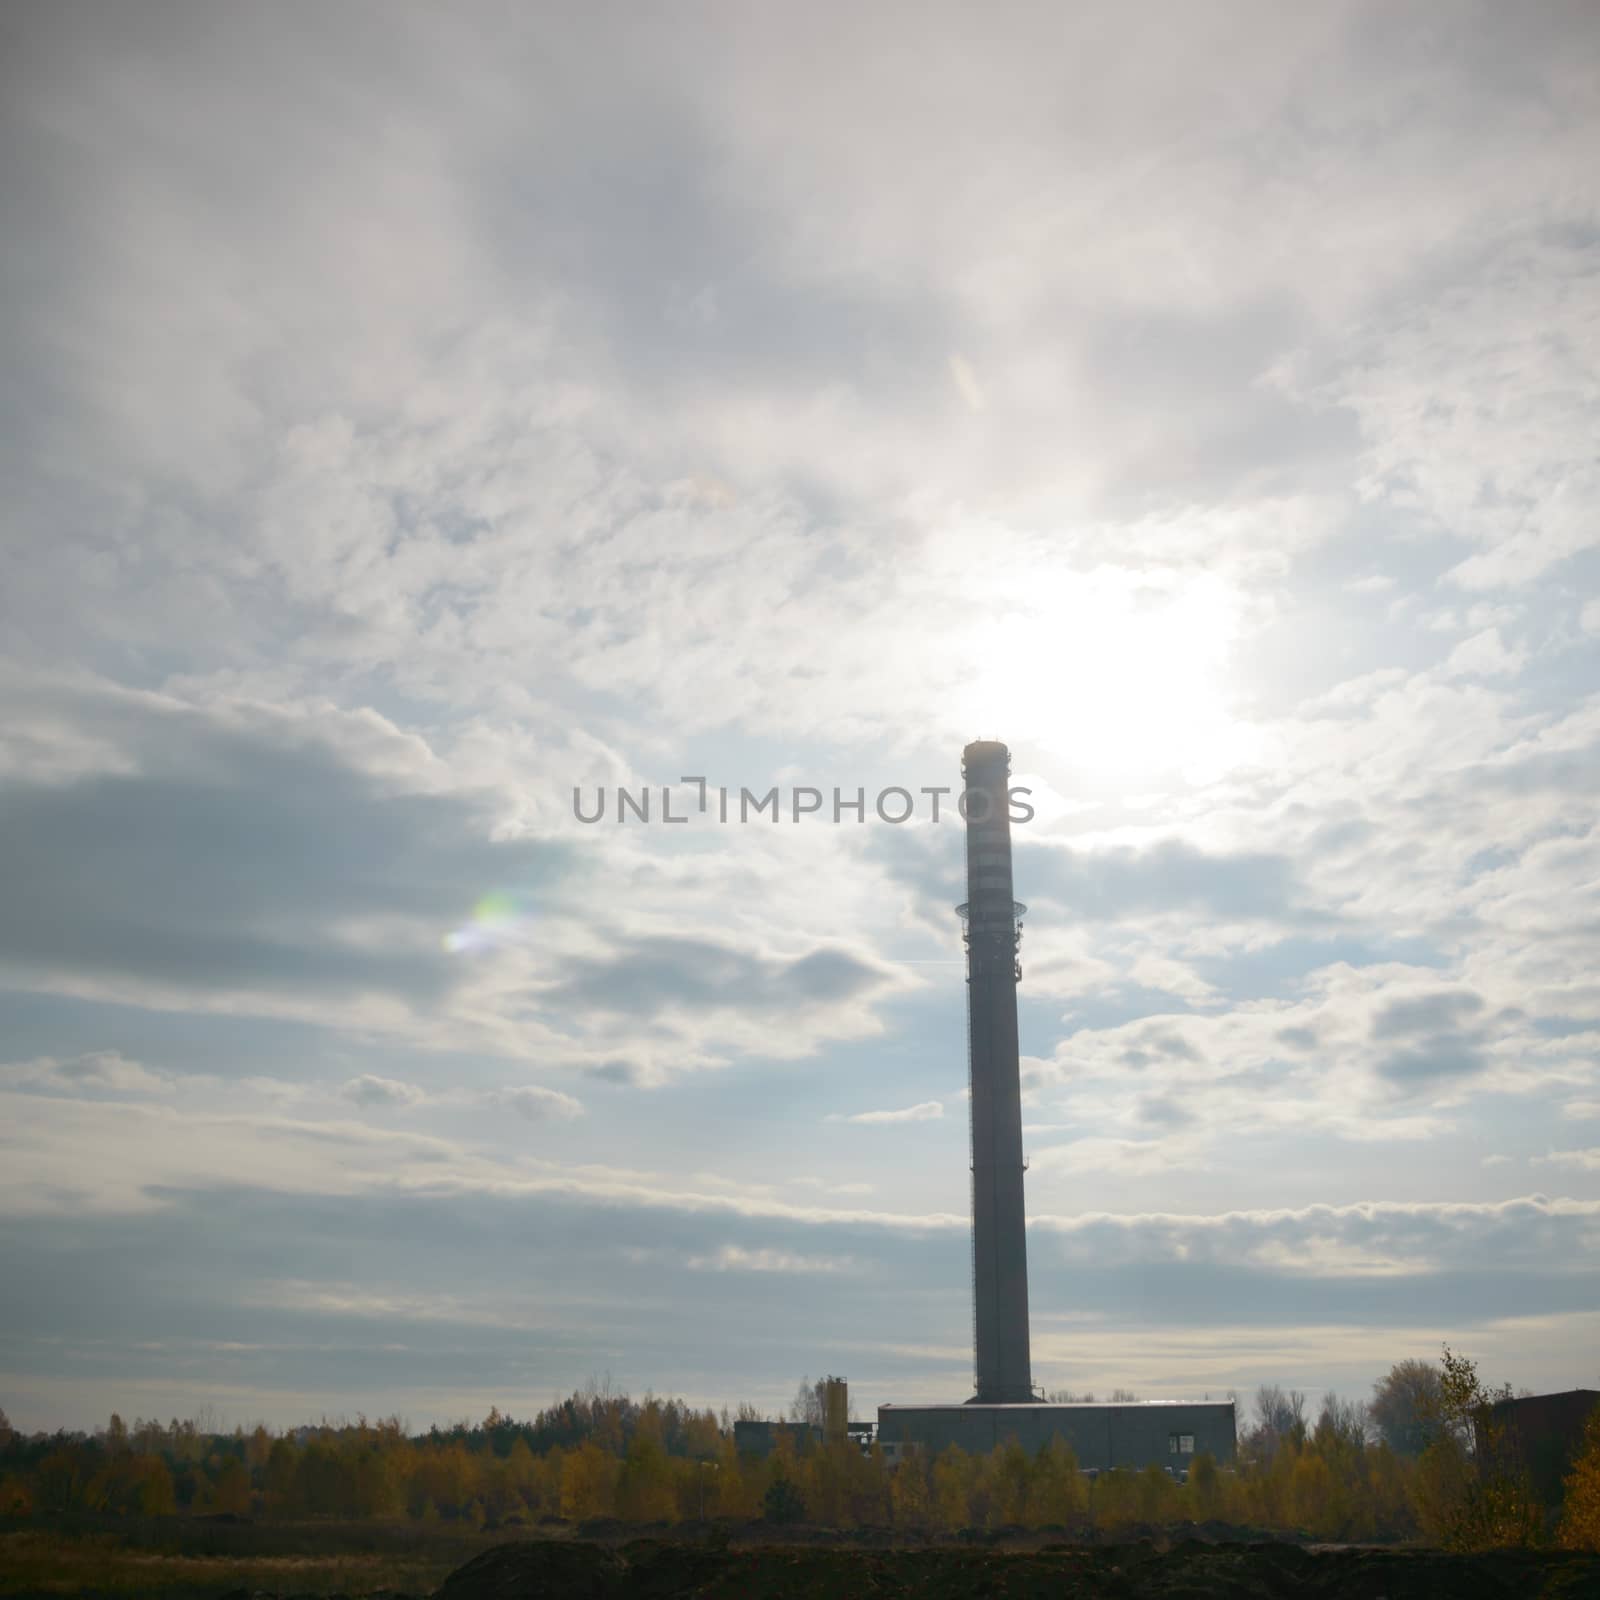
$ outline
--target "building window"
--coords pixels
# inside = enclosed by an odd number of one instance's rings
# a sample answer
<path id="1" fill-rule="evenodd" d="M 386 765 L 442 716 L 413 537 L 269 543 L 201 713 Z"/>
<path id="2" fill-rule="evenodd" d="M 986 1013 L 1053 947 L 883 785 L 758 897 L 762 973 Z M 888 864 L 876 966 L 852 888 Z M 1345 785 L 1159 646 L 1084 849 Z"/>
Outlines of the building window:
<path id="1" fill-rule="evenodd" d="M 1195 1445 L 1194 1436 L 1190 1434 L 1178 1434 L 1177 1439 L 1177 1450 L 1180 1455 L 1194 1455 Z"/>

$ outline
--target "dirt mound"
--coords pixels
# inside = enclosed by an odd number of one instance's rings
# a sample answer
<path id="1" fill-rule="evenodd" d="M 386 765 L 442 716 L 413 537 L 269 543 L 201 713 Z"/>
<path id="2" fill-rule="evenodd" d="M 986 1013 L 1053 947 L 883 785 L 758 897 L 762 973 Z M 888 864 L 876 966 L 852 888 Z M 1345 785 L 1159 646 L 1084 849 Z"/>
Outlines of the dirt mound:
<path id="1" fill-rule="evenodd" d="M 610 1548 L 593 1542 L 534 1540 L 500 1545 L 481 1554 L 451 1574 L 438 1592 L 439 1600 L 545 1600 L 603 1600 L 622 1595 L 629 1575 L 626 1562 Z"/>
<path id="2" fill-rule="evenodd" d="M 769 1546 L 724 1549 L 708 1543 L 645 1539 L 615 1550 L 587 1543 L 527 1541 L 492 1549 L 451 1575 L 435 1600 L 667 1600 L 681 1595 L 713 1600 L 771 1600 L 803 1596 L 826 1600 L 910 1596 L 962 1600 L 968 1596 L 1044 1600 L 1071 1595 L 1116 1597 L 1122 1600 L 1275 1600 L 1279 1596 L 1412 1600 L 1535 1600 L 1539 1597 L 1600 1597 L 1600 1557 L 1563 1552 L 1506 1551 L 1477 1556 L 1394 1548 L 1312 1550 L 1280 1541 L 1240 1544 L 1189 1538 L 1166 1549 L 1154 1543 L 1066 1547 L 1027 1551 L 956 1547 L 905 1549 Z"/>

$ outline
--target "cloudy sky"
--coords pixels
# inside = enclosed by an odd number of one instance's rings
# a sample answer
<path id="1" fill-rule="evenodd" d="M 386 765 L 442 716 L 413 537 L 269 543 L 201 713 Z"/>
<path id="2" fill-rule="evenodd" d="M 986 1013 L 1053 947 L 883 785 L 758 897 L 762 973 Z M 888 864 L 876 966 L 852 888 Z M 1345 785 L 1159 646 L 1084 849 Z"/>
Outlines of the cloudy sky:
<path id="1" fill-rule="evenodd" d="M 1063 6 L 266 6 L 37 1 L 4 18 L 0 580 L 0 1404 L 24 1427 L 210 1408 L 228 1422 L 398 1410 L 414 1423 L 540 1405 L 592 1377 L 712 1403 L 781 1403 L 803 1373 L 843 1372 L 860 1407 L 970 1393 L 961 828 L 947 816 L 879 821 L 873 794 L 955 783 L 966 739 L 1005 738 L 1038 811 L 1017 833 L 1035 1379 L 1173 1397 L 1274 1383 L 1359 1395 L 1395 1360 L 1458 1344 L 1495 1380 L 1543 1389 L 1600 1384 L 1600 466 L 1599 17 L 1590 4 Z M 866 790 L 868 814 L 719 822 L 715 788 Z M 654 790 L 651 822 L 576 821 L 572 791 Z"/>

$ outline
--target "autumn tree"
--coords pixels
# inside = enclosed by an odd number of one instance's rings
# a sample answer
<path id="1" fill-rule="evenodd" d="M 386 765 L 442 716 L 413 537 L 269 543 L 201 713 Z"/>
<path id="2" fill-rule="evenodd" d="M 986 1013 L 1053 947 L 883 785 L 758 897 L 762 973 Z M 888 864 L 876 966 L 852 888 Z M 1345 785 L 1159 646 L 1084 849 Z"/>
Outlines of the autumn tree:
<path id="1" fill-rule="evenodd" d="M 1246 1432 L 1244 1443 L 1248 1452 L 1263 1459 L 1270 1458 L 1284 1441 L 1292 1441 L 1297 1447 L 1303 1442 L 1307 1432 L 1304 1392 L 1296 1390 L 1285 1391 L 1279 1384 L 1259 1386 L 1254 1401 L 1255 1425 Z"/>
<path id="2" fill-rule="evenodd" d="M 824 1411 L 824 1380 L 813 1381 L 808 1376 L 801 1379 L 795 1396 L 789 1406 L 789 1418 L 792 1422 L 819 1427 L 823 1425 Z"/>
<path id="3" fill-rule="evenodd" d="M 1561 1543 L 1567 1548 L 1600 1551 L 1600 1404 L 1591 1411 L 1586 1422 L 1579 1449 L 1570 1474 L 1564 1481 L 1565 1489 L 1563 1512 L 1559 1533 Z"/>
<path id="4" fill-rule="evenodd" d="M 1202 1451 L 1194 1457 L 1189 1473 L 1187 1485 L 1194 1516 L 1202 1521 L 1220 1517 L 1223 1509 L 1223 1488 L 1215 1457 L 1208 1451 Z"/>
<path id="5" fill-rule="evenodd" d="M 47 1454 L 39 1463 L 34 1473 L 35 1503 L 40 1510 L 54 1512 L 73 1510 L 78 1504 L 85 1482 L 84 1465 L 79 1451 L 63 1446 Z"/>
<path id="6" fill-rule="evenodd" d="M 973 1474 L 973 1458 L 952 1442 L 935 1460 L 932 1471 L 932 1491 L 935 1514 L 940 1528 L 950 1532 L 957 1532 L 971 1524 L 970 1496 Z"/>
<path id="7" fill-rule="evenodd" d="M 1406 1359 L 1395 1364 L 1386 1375 L 1375 1383 L 1370 1408 L 1371 1419 L 1381 1439 L 1399 1456 L 1418 1457 L 1437 1435 L 1443 1419 L 1443 1392 L 1440 1369 L 1432 1363 L 1416 1359 Z"/>
<path id="8" fill-rule="evenodd" d="M 850 1443 L 836 1447 L 844 1450 L 848 1518 L 852 1525 L 882 1527 L 890 1525 L 892 1518 L 888 1475 L 881 1447 L 875 1442 L 866 1454 Z"/>
<path id="9" fill-rule="evenodd" d="M 0 1478 L 0 1515 L 22 1517 L 31 1516 L 34 1506 L 32 1490 L 25 1477 L 16 1473 L 9 1473 Z"/>
<path id="10" fill-rule="evenodd" d="M 537 1462 L 525 1438 L 519 1436 L 514 1439 L 503 1462 L 496 1463 L 496 1470 L 492 1477 L 486 1477 L 484 1492 L 485 1503 L 492 1517 L 501 1522 L 520 1517 L 535 1504 L 537 1496 Z"/>
<path id="11" fill-rule="evenodd" d="M 273 1514 L 287 1516 L 298 1510 L 298 1449 L 291 1439 L 280 1437 L 272 1442 L 261 1474 L 266 1508 Z"/>
<path id="12" fill-rule="evenodd" d="M 985 1475 L 989 1486 L 988 1526 L 992 1528 L 1020 1525 L 1025 1520 L 1032 1463 L 1014 1434 L 990 1454 Z"/>
<path id="13" fill-rule="evenodd" d="M 1081 1513 L 1084 1507 L 1083 1482 L 1075 1453 L 1057 1433 L 1037 1455 L 1030 1472 L 1023 1520 L 1030 1526 L 1039 1527 L 1064 1525 Z"/>
<path id="14" fill-rule="evenodd" d="M 1319 1448 L 1331 1441 L 1352 1450 L 1361 1448 L 1365 1444 L 1371 1424 L 1370 1408 L 1360 1402 L 1343 1400 L 1336 1392 L 1330 1391 L 1324 1395 L 1317 1419 L 1312 1430 L 1313 1437 L 1319 1442 Z"/>
<path id="15" fill-rule="evenodd" d="M 850 1520 L 848 1490 L 848 1453 L 853 1448 L 847 1444 L 827 1444 L 812 1450 L 804 1457 L 797 1477 L 811 1520 L 826 1526 L 845 1526 Z"/>
<path id="16" fill-rule="evenodd" d="M 1542 1519 L 1522 1466 L 1506 1448 L 1502 1429 L 1490 1407 L 1513 1394 L 1509 1384 L 1495 1391 L 1482 1385 L 1473 1362 L 1445 1346 L 1442 1354 L 1438 1411 L 1432 1438 L 1419 1459 L 1413 1496 L 1422 1529 L 1446 1548 L 1468 1550 L 1531 1544 L 1540 1536 Z"/>
<path id="17" fill-rule="evenodd" d="M 172 1476 L 166 1465 L 158 1456 L 141 1455 L 133 1458 L 137 1475 L 137 1491 L 133 1509 L 138 1515 L 152 1517 L 173 1515 L 176 1510 L 175 1490 Z"/>
<path id="18" fill-rule="evenodd" d="M 895 1467 L 889 1481 L 892 1520 L 895 1527 L 919 1533 L 929 1531 L 933 1521 L 934 1502 L 925 1457 L 919 1451 L 913 1452 Z"/>
<path id="19" fill-rule="evenodd" d="M 247 1514 L 251 1508 L 251 1486 L 249 1472 L 242 1460 L 231 1456 L 219 1465 L 212 1479 L 207 1497 L 207 1509 L 217 1513 L 239 1515 Z"/>
<path id="20" fill-rule="evenodd" d="M 1097 1527 L 1118 1528 L 1140 1520 L 1139 1489 L 1136 1474 L 1126 1468 L 1102 1471 L 1095 1479 L 1091 1501 L 1091 1512 Z"/>
<path id="21" fill-rule="evenodd" d="M 1319 1449 L 1312 1447 L 1298 1453 L 1288 1479 L 1288 1509 L 1293 1526 L 1324 1538 L 1330 1538 L 1344 1531 L 1346 1511 L 1339 1485 L 1329 1464 Z"/>
<path id="22" fill-rule="evenodd" d="M 625 1520 L 637 1522 L 662 1522 L 675 1520 L 677 1508 L 671 1468 L 656 1427 L 641 1427 L 635 1434 L 616 1480 L 615 1497 L 616 1514 Z"/>
<path id="23" fill-rule="evenodd" d="M 766 1521 L 778 1525 L 791 1525 L 804 1521 L 808 1512 L 803 1495 L 791 1477 L 779 1475 L 773 1478 L 763 1497 L 763 1516 Z"/>
<path id="24" fill-rule="evenodd" d="M 253 1475 L 259 1475 L 265 1466 L 275 1441 L 264 1424 L 258 1424 L 249 1436 L 245 1444 L 245 1460 Z"/>
<path id="25" fill-rule="evenodd" d="M 580 1521 L 615 1515 L 615 1493 L 620 1464 L 615 1456 L 590 1440 L 567 1454 L 563 1462 L 561 1486 L 562 1515 L 572 1520 Z"/>
<path id="26" fill-rule="evenodd" d="M 716 1470 L 713 1476 L 716 1513 L 721 1516 L 749 1519 L 756 1515 L 760 1500 L 750 1476 L 736 1449 L 730 1435 L 719 1441 L 716 1458 Z"/>

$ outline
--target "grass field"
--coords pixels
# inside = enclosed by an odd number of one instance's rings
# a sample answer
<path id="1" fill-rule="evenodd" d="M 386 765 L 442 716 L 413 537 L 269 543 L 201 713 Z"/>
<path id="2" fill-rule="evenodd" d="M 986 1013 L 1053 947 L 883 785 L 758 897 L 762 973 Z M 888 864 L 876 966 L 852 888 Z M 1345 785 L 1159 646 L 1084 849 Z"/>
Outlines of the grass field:
<path id="1" fill-rule="evenodd" d="M 301 1595 L 365 1595 L 385 1591 L 416 1595 L 432 1594 L 451 1571 L 513 1534 L 461 1528 L 362 1523 L 220 1524 L 197 1519 L 171 1518 L 108 1525 L 89 1519 L 0 1531 L 0 1597 L 96 1595 L 193 1597 L 200 1600 L 238 1590 Z"/>

